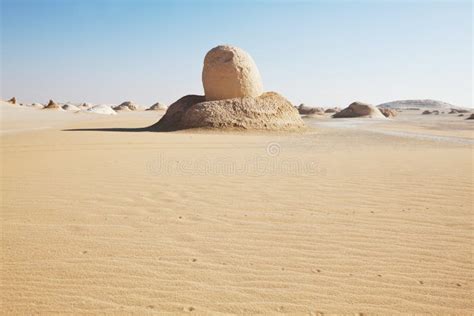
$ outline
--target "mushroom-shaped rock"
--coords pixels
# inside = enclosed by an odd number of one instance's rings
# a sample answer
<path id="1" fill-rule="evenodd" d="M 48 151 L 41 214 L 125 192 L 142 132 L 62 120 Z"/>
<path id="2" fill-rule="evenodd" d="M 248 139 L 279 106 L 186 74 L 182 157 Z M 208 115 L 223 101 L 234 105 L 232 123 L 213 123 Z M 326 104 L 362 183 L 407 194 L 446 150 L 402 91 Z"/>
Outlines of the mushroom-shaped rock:
<path id="1" fill-rule="evenodd" d="M 245 51 L 237 47 L 224 45 L 218 46 L 210 50 L 205 56 L 202 77 L 204 87 L 205 95 L 207 101 L 219 100 L 243 97 L 259 97 L 263 92 L 263 87 L 258 69 L 252 57 Z"/>
<path id="2" fill-rule="evenodd" d="M 379 109 L 372 105 L 360 102 L 352 102 L 348 107 L 337 113 L 332 116 L 334 118 L 347 118 L 358 117 L 379 118 L 386 118 Z"/>
<path id="3" fill-rule="evenodd" d="M 206 94 L 205 96 L 189 95 L 183 97 L 171 105 L 163 117 L 155 124 L 150 126 L 150 130 L 167 131 L 195 128 L 231 129 L 278 130 L 292 130 L 304 127 L 304 123 L 295 107 L 282 96 L 274 92 L 268 92 L 262 93 L 262 86 L 258 70 L 250 56 L 241 49 L 229 46 L 218 46 L 210 51 L 205 58 L 203 73 L 203 83 Z"/>

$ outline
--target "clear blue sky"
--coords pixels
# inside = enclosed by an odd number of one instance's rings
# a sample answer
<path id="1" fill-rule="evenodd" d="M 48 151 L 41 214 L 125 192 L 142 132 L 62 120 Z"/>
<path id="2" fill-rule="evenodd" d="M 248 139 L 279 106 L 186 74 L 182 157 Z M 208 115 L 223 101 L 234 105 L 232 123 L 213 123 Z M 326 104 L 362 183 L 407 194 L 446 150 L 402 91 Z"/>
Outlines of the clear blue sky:
<path id="1" fill-rule="evenodd" d="M 168 104 L 186 94 L 202 94 L 201 74 L 203 57 L 208 50 L 219 44 L 231 44 L 241 47 L 253 56 L 261 72 L 265 89 L 280 92 L 292 102 L 318 106 L 344 106 L 355 100 L 376 104 L 397 99 L 426 98 L 437 99 L 464 106 L 472 106 L 472 1 L 256 1 L 233 1 L 31 0 L 2 0 L 1 13 L 2 98 L 16 97 L 22 102 L 45 102 L 50 98 L 60 101 L 110 103 L 132 100 L 144 105 L 160 101 Z"/>

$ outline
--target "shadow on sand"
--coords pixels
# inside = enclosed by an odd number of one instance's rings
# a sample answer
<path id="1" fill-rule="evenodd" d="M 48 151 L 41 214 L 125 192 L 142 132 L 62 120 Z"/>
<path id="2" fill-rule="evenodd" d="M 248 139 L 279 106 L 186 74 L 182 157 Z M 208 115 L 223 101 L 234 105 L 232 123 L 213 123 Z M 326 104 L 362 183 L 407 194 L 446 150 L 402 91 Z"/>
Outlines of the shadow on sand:
<path id="1" fill-rule="evenodd" d="M 138 128 L 85 128 L 65 129 L 61 130 L 63 131 L 72 132 L 83 131 L 88 132 L 86 131 L 93 132 L 165 132 L 156 129 L 151 126 L 148 127 Z"/>

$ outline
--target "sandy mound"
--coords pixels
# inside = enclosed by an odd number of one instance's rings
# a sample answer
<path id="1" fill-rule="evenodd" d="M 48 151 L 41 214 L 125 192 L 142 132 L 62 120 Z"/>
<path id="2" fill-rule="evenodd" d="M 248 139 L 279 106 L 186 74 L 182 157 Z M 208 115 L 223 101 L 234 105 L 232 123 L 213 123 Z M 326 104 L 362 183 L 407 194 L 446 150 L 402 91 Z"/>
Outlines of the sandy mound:
<path id="1" fill-rule="evenodd" d="M 388 118 L 392 118 L 398 115 L 397 111 L 387 108 L 379 108 L 380 111 L 384 116 Z"/>
<path id="2" fill-rule="evenodd" d="M 189 95 L 182 98 L 170 106 L 167 112 L 159 122 L 151 127 L 160 131 L 168 131 L 193 128 L 218 128 L 261 129 L 270 130 L 302 128 L 305 125 L 299 116 L 297 111 L 288 100 L 277 93 L 273 92 L 267 92 L 256 98 L 247 97 L 243 98 L 237 98 L 213 101 L 206 101 L 204 96 Z"/>
<path id="3" fill-rule="evenodd" d="M 96 105 L 86 111 L 89 113 L 101 114 L 106 115 L 114 115 L 118 114 L 109 106 L 107 105 Z"/>
<path id="4" fill-rule="evenodd" d="M 441 113 L 437 110 L 432 110 L 434 111 L 428 110 L 426 110 L 422 112 L 422 115 L 428 115 L 435 114 L 433 115 L 438 115 Z"/>
<path id="5" fill-rule="evenodd" d="M 332 116 L 334 118 L 349 118 L 356 117 L 377 118 L 386 118 L 379 109 L 372 105 L 360 102 L 354 102 L 348 106 L 348 107 L 337 113 Z"/>
<path id="6" fill-rule="evenodd" d="M 307 106 L 304 104 L 300 104 L 297 108 L 299 114 L 304 115 L 320 115 L 324 114 L 324 109 L 320 107 L 311 107 Z"/>
<path id="7" fill-rule="evenodd" d="M 474 118 L 474 113 L 473 113 L 468 117 L 465 119 L 469 120 L 473 120 Z"/>
<path id="8" fill-rule="evenodd" d="M 126 101 L 113 108 L 113 110 L 118 111 L 135 111 L 139 110 L 139 106 L 134 103 L 130 101 Z"/>
<path id="9" fill-rule="evenodd" d="M 228 46 L 218 46 L 210 51 L 205 58 L 203 73 L 203 84 L 206 92 L 206 96 L 189 95 L 182 98 L 171 105 L 163 117 L 150 128 L 161 131 L 168 131 L 193 128 L 246 129 L 267 130 L 284 130 L 302 128 L 304 124 L 297 111 L 289 101 L 277 93 L 269 92 L 259 95 L 261 88 L 260 75 L 251 57 L 240 49 Z M 229 95 L 246 95 L 248 96 L 228 98 Z"/>
<path id="10" fill-rule="evenodd" d="M 40 103 L 35 103 L 37 102 L 30 104 L 26 104 L 25 106 L 29 108 L 39 109 L 43 109 L 44 107 L 44 105 Z"/>
<path id="11" fill-rule="evenodd" d="M 324 111 L 326 113 L 336 113 L 340 111 L 341 109 L 336 107 L 334 108 L 329 108 Z"/>
<path id="12" fill-rule="evenodd" d="M 157 102 L 147 109 L 145 110 L 150 111 L 165 111 L 169 108 L 163 104 L 162 104 L 158 102 Z"/>
<path id="13" fill-rule="evenodd" d="M 85 103 L 87 102 L 80 104 L 78 107 L 83 110 L 85 110 L 89 109 L 93 107 L 93 104 L 89 103 Z"/>
<path id="14" fill-rule="evenodd" d="M 81 110 L 80 108 L 72 104 L 64 104 L 62 107 L 62 109 L 68 111 L 77 112 Z"/>
<path id="15" fill-rule="evenodd" d="M 462 109 L 452 108 L 448 114 L 455 114 L 464 113 L 468 113 L 471 111 L 464 109 Z"/>
<path id="16" fill-rule="evenodd" d="M 44 107 L 44 109 L 53 110 L 63 110 L 61 106 L 53 101 L 54 100 L 49 100 L 48 104 Z"/>
<path id="17" fill-rule="evenodd" d="M 205 56 L 202 77 L 206 99 L 209 100 L 218 100 L 242 97 L 259 97 L 263 92 L 263 87 L 258 69 L 252 58 L 248 53 L 237 47 L 229 46 L 218 46 L 210 50 Z"/>
<path id="18" fill-rule="evenodd" d="M 17 104 L 17 102 L 16 97 L 12 97 L 11 99 L 6 102 L 13 104 Z"/>

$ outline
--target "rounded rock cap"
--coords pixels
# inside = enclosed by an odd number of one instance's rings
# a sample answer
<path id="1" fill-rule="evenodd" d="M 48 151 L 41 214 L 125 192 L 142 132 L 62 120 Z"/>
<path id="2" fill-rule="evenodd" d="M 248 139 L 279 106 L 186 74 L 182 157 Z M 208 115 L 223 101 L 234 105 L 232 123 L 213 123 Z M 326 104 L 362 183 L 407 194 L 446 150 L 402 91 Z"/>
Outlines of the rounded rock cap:
<path id="1" fill-rule="evenodd" d="M 210 50 L 205 56 L 202 77 L 206 100 L 219 100 L 242 97 L 259 97 L 263 92 L 263 87 L 258 69 L 252 57 L 245 51 L 237 47 L 226 45 L 221 45 Z"/>

